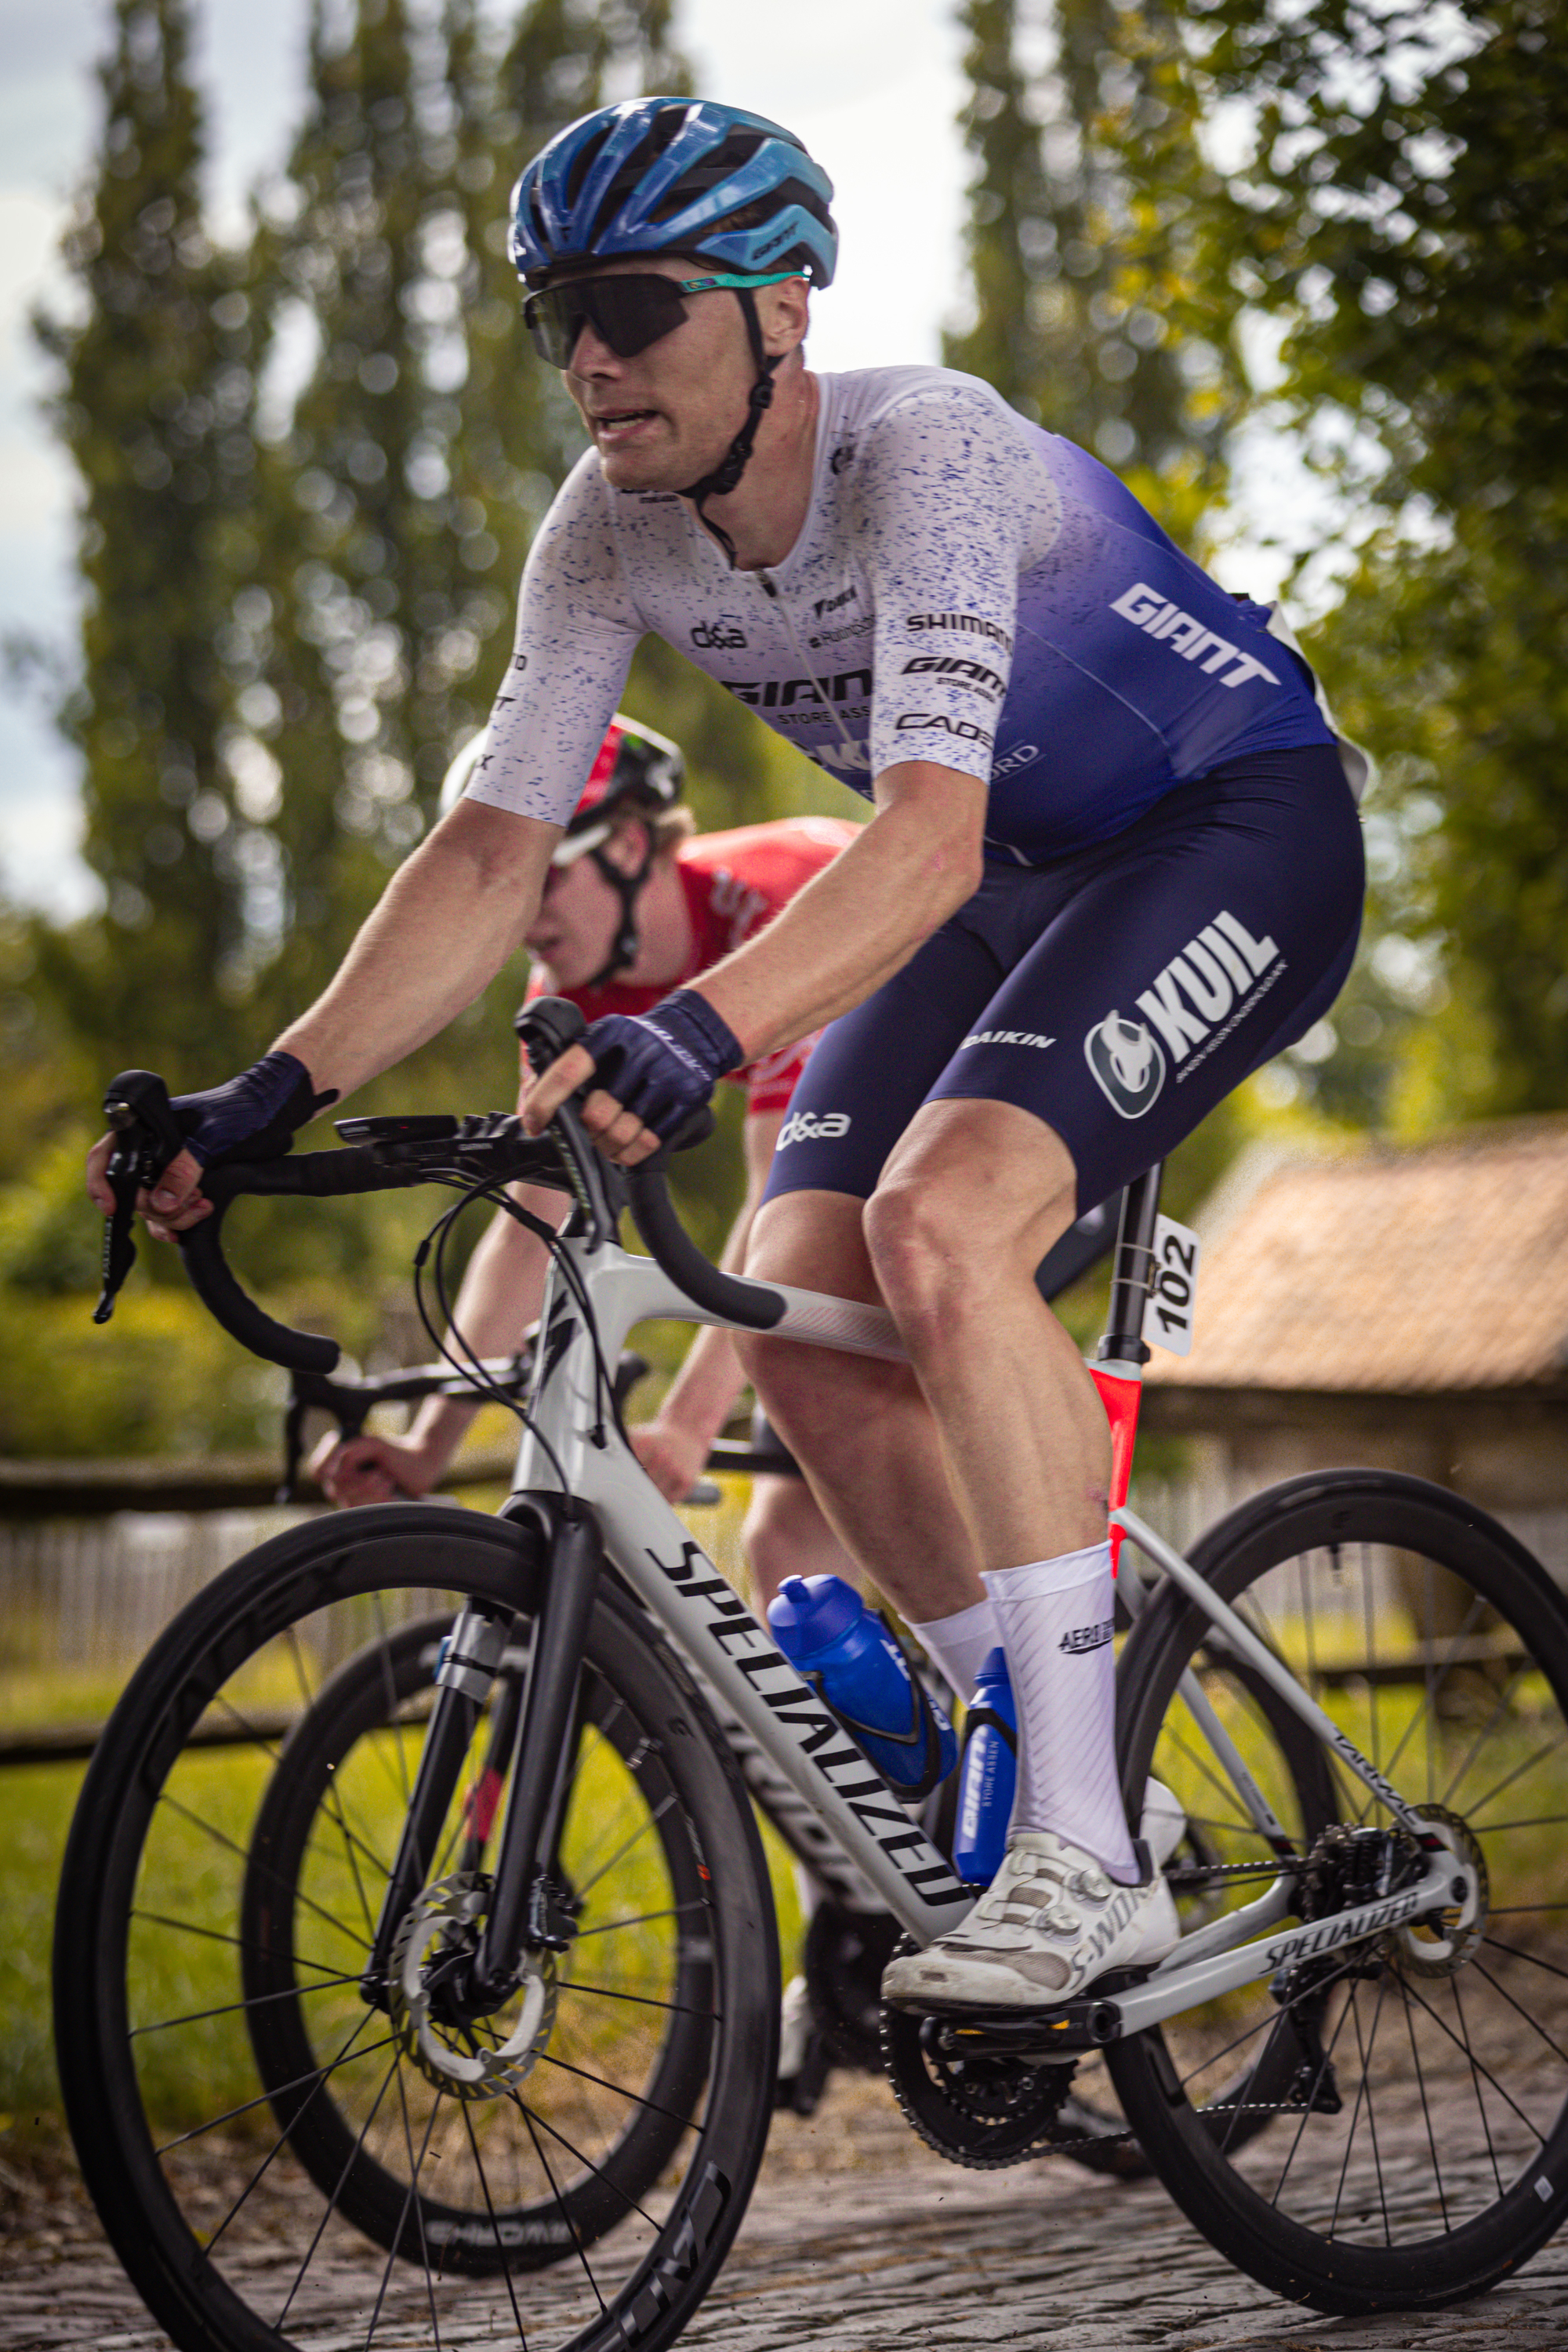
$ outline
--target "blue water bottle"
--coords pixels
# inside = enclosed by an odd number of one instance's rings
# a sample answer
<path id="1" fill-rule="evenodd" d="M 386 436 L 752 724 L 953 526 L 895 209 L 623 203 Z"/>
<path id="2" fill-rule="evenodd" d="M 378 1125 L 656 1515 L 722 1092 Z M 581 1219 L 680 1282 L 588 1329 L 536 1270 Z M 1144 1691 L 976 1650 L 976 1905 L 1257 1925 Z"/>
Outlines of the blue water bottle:
<path id="1" fill-rule="evenodd" d="M 988 1885 L 996 1874 L 1005 1854 L 1016 1781 L 1016 1711 L 1004 1649 L 992 1649 L 979 1670 L 965 1722 L 963 1769 L 959 1786 L 952 1862 L 956 1876 L 969 1884 Z"/>
<path id="2" fill-rule="evenodd" d="M 859 1594 L 843 1580 L 829 1573 L 787 1578 L 767 1611 L 769 1625 L 781 1651 L 819 1693 L 900 1797 L 910 1802 L 924 1798 L 954 1767 L 958 1748 L 952 1724 L 912 1675 L 900 1643 L 880 1616 L 868 1611 Z"/>

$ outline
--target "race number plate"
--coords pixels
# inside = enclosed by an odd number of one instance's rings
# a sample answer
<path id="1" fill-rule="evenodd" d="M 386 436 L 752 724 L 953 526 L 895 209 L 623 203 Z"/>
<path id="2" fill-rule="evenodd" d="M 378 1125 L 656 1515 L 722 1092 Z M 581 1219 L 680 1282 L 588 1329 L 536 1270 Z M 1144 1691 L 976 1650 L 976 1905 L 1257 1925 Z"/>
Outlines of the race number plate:
<path id="1" fill-rule="evenodd" d="M 1142 1340 L 1182 1357 L 1191 1350 L 1200 1243 L 1195 1232 L 1162 1214 L 1157 1220 L 1153 1248 L 1154 1272 L 1142 1324 Z"/>

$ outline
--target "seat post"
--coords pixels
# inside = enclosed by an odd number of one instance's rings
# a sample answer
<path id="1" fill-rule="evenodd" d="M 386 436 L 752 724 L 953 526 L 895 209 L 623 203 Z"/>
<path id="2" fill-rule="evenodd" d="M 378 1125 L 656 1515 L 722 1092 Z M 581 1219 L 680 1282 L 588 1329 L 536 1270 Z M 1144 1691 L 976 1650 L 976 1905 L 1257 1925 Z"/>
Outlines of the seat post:
<path id="1" fill-rule="evenodd" d="M 1150 1350 L 1141 1336 L 1153 1263 L 1153 1243 L 1160 1200 L 1163 1163 L 1156 1162 L 1129 1184 L 1124 1194 L 1113 1258 L 1107 1328 L 1097 1348 L 1097 1362 L 1142 1365 L 1149 1360 Z"/>

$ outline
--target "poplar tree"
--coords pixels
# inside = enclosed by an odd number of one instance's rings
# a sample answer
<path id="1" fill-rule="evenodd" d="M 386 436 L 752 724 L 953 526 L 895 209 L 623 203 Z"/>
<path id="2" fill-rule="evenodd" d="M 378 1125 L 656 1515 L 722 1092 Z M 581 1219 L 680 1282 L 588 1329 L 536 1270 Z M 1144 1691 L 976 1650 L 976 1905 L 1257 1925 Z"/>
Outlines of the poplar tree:
<path id="1" fill-rule="evenodd" d="M 233 583 L 258 553 L 248 525 L 254 471 L 255 370 L 267 329 L 253 302 L 245 257 L 214 251 L 202 220 L 203 121 L 188 66 L 188 0 L 114 0 L 109 52 L 98 72 L 104 104 L 97 173 L 78 200 L 63 248 L 78 295 L 72 314 L 38 321 L 39 338 L 58 366 L 53 423 L 79 475 L 80 673 L 60 720 L 82 757 L 83 856 L 105 888 L 104 918 L 63 935 L 38 930 L 45 973 L 81 1040 L 107 1064 L 155 1051 L 176 1081 L 207 1071 L 231 1055 L 234 1025 L 212 985 L 243 938 L 247 874 L 230 823 L 232 781 L 226 761 L 233 689 L 220 653 Z"/>
<path id="2" fill-rule="evenodd" d="M 961 119 L 978 171 L 969 191 L 968 236 L 973 320 L 944 339 L 946 362 L 989 380 L 1020 412 L 1091 449 L 1115 467 L 1169 526 L 1186 535 L 1223 478 L 1223 446 L 1239 387 L 1224 305 L 1199 310 L 1187 235 L 1190 189 L 1205 175 L 1185 85 L 1178 69 L 1177 12 L 1157 0 L 1129 7 L 1110 0 L 1057 0 L 1048 12 L 1024 0 L 963 0 L 964 69 L 972 89 Z"/>

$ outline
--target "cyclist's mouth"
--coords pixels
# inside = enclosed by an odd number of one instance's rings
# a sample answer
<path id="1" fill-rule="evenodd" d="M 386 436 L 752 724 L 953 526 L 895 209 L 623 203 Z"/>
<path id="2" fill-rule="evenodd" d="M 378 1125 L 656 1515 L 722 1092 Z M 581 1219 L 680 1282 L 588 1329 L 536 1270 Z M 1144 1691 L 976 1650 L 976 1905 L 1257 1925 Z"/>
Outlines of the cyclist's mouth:
<path id="1" fill-rule="evenodd" d="M 592 421 L 595 436 L 602 446 L 619 446 L 656 419 L 658 411 L 636 409 L 594 415 Z"/>

